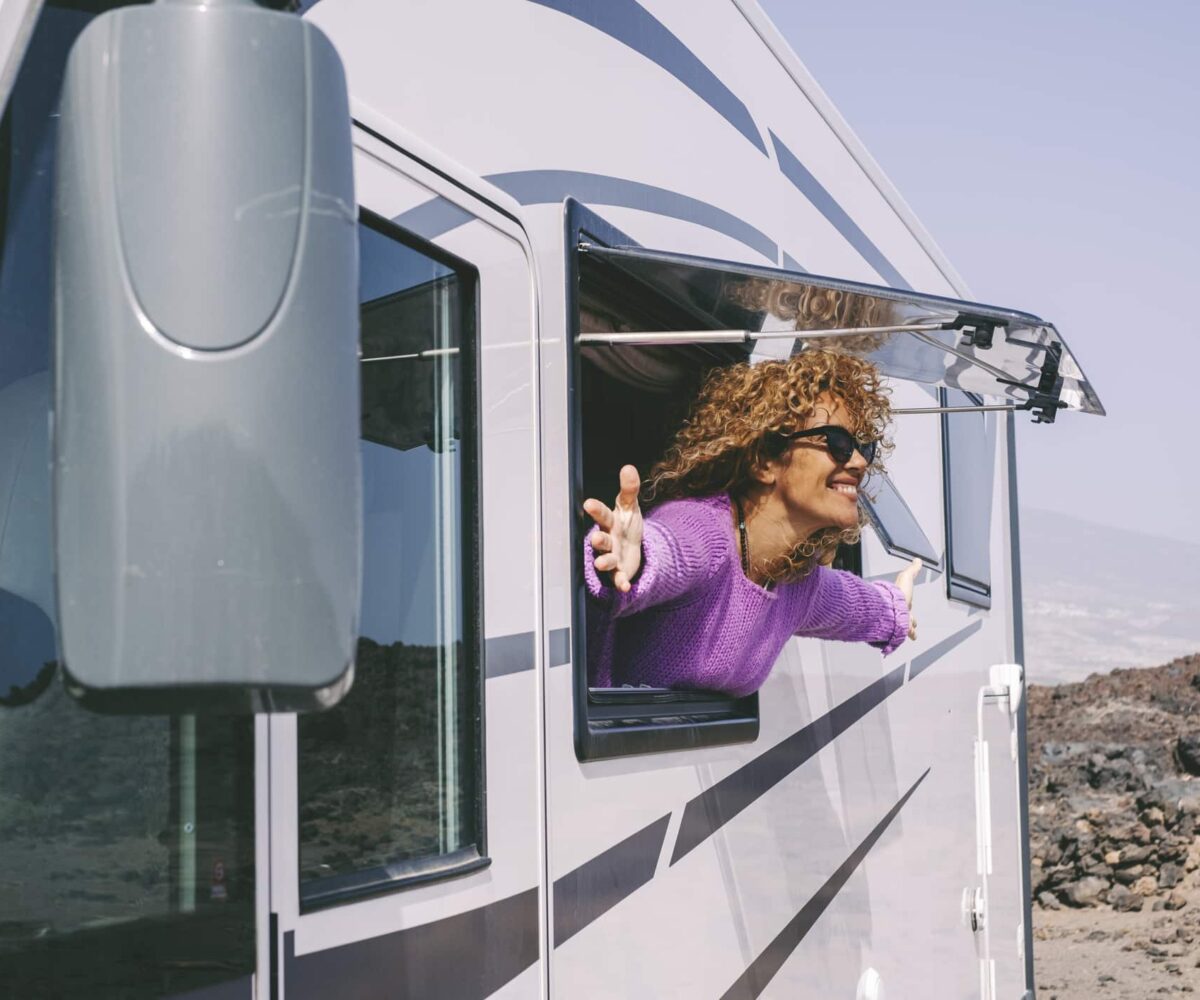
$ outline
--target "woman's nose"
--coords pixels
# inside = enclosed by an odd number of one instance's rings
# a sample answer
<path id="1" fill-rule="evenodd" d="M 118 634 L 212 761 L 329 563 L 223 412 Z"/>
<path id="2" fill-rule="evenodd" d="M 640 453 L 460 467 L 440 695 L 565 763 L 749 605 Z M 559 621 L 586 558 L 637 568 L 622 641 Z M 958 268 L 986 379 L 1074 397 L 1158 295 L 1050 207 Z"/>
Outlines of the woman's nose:
<path id="1" fill-rule="evenodd" d="M 868 463 L 865 458 L 859 450 L 855 449 L 850 458 L 845 464 L 845 468 L 860 475 L 865 474 L 868 467 Z"/>

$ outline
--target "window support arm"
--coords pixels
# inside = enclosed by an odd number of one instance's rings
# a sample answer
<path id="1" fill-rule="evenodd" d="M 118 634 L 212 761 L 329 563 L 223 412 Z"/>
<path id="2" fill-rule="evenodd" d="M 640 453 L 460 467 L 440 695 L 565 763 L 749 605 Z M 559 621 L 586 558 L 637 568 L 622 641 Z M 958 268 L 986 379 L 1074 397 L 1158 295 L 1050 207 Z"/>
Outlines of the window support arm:
<path id="1" fill-rule="evenodd" d="M 1067 407 L 1060 399 L 1061 381 L 1058 370 L 1063 348 L 1057 342 L 1046 345 L 1038 383 L 1034 386 L 1009 378 L 1006 372 L 957 347 L 945 343 L 933 336 L 934 332 L 972 327 L 965 344 L 982 350 L 991 347 L 994 328 L 964 313 L 952 321 L 875 327 L 780 331 L 716 330 L 580 333 L 575 340 L 581 346 L 682 345 L 712 343 L 751 345 L 760 340 L 800 339 L 804 341 L 867 334 L 906 333 L 937 349 L 954 356 L 988 373 L 999 383 L 1029 393 L 1029 398 L 1022 403 L 955 407 L 937 407 L 896 409 L 895 414 L 921 414 L 996 411 L 1033 411 L 1035 423 L 1053 423 L 1058 410 Z"/>

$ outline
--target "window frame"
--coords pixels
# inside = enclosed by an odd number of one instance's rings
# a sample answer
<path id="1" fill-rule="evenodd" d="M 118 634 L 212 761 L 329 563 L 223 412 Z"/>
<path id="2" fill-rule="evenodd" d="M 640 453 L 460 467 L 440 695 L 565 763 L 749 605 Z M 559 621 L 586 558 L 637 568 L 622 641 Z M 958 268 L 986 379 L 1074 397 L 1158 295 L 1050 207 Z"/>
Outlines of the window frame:
<path id="1" fill-rule="evenodd" d="M 689 692 L 658 688 L 592 689 L 588 687 L 586 626 L 588 597 L 584 581 L 583 552 L 586 529 L 582 515 L 584 473 L 581 352 L 577 343 L 581 298 L 578 243 L 582 240 L 607 246 L 638 246 L 637 242 L 573 199 L 567 198 L 565 217 L 566 288 L 569 468 L 573 516 L 571 537 L 573 694 L 576 755 L 580 762 L 756 741 L 760 728 L 758 693 L 739 698 L 712 692 Z"/>
<path id="2" fill-rule="evenodd" d="M 333 906 L 439 882 L 475 872 L 492 865 L 487 848 L 486 677 L 484 642 L 482 576 L 482 461 L 480 348 L 480 279 L 478 267 L 403 228 L 360 204 L 358 208 L 358 223 L 451 269 L 459 280 L 459 308 L 462 321 L 459 350 L 459 397 L 462 408 L 459 442 L 462 466 L 460 527 L 462 588 L 463 658 L 474 674 L 467 679 L 473 702 L 471 717 L 476 743 L 468 765 L 476 775 L 471 804 L 474 822 L 475 842 L 446 854 L 426 855 L 305 881 L 300 868 L 300 754 L 299 731 L 296 738 L 296 861 L 297 897 L 301 916 Z"/>
<path id="3" fill-rule="evenodd" d="M 986 525 L 988 560 L 987 581 L 980 581 L 955 569 L 954 556 L 954 532 L 953 461 L 950 434 L 950 419 L 963 416 L 979 416 L 985 423 L 985 433 L 991 414 L 961 414 L 941 413 L 943 476 L 943 500 L 945 524 L 945 571 L 948 599 L 986 610 L 991 608 L 992 572 L 990 549 L 991 511 Z M 957 389 L 973 405 L 984 405 L 983 397 L 978 394 Z M 950 392 L 944 387 L 938 389 L 940 407 L 950 406 Z M 995 451 L 988 453 L 994 479 Z"/>

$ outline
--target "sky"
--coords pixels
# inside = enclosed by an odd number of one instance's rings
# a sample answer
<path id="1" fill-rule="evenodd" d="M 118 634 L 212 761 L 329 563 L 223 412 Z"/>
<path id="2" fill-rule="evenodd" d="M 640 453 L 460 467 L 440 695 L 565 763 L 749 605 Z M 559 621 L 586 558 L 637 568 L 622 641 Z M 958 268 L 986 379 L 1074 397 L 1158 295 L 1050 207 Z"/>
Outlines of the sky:
<path id="1" fill-rule="evenodd" d="M 1200 4 L 1165 0 L 1138 5 L 1107 0 L 966 4 L 949 0 L 849 0 L 841 4 L 759 1 L 965 280 L 974 299 L 1030 311 L 1055 323 L 1100 395 L 1109 416 L 1061 415 L 1053 426 L 1035 425 L 1018 415 L 1020 503 L 1135 531 L 1200 542 L 1200 376 L 1200 59 Z"/>

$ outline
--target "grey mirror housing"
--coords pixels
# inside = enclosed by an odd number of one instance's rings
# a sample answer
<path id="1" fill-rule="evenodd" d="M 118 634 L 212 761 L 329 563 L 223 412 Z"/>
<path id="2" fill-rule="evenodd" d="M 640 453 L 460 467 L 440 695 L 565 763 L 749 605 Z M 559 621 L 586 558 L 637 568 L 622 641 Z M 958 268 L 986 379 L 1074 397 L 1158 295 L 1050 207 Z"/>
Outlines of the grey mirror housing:
<path id="1" fill-rule="evenodd" d="M 93 708 L 116 711 L 301 710 L 332 705 L 350 686 L 357 626 L 361 552 L 357 238 L 347 91 L 340 61 L 330 42 L 311 23 L 240 0 L 161 0 L 106 13 L 84 30 L 69 57 L 63 92 L 56 194 L 55 377 L 53 447 L 54 545 L 62 659 L 69 688 Z"/>

